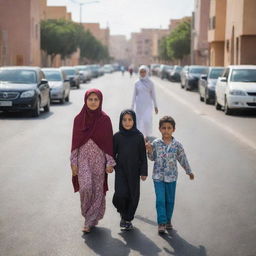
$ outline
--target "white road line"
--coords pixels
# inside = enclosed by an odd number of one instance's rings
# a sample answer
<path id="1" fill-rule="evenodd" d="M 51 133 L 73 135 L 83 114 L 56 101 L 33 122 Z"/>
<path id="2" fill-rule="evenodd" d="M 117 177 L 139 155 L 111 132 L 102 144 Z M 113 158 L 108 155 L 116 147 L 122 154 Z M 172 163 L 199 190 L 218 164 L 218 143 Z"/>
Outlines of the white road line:
<path id="1" fill-rule="evenodd" d="M 183 98 L 167 89 L 157 81 L 155 79 L 155 84 L 163 90 L 166 94 L 170 95 L 173 99 L 188 107 L 190 110 L 199 115 L 203 118 L 205 118 L 223 130 L 227 132 L 238 139 L 243 143 L 250 147 L 254 150 L 256 151 L 256 143 L 248 139 L 240 133 L 236 131 L 228 126 L 221 123 L 216 119 L 207 115 L 201 115 L 202 113 L 199 111 L 194 109 L 194 106 L 188 102 L 183 99 Z"/>

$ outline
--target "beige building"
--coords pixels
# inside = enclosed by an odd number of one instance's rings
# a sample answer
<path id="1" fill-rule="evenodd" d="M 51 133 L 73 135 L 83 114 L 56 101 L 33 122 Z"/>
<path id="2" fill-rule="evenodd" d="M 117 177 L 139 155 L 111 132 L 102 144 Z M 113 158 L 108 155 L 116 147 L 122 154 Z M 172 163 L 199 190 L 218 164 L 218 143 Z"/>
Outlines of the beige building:
<path id="1" fill-rule="evenodd" d="M 40 6 L 38 1 L 30 0 L 21 0 L 17 1 L 13 0 L 0 0 L 0 65 L 25 65 L 40 66 L 41 62 L 40 47 Z"/>
<path id="2" fill-rule="evenodd" d="M 208 50 L 209 46 L 208 41 L 208 23 L 209 19 L 210 3 L 211 0 L 195 0 L 195 7 L 192 19 L 191 43 L 191 63 L 195 65 L 208 65 Z"/>
<path id="3" fill-rule="evenodd" d="M 95 38 L 99 40 L 102 44 L 108 47 L 109 47 L 109 43 L 110 33 L 109 28 L 105 28 L 105 29 L 100 28 L 100 24 L 98 23 L 82 23 L 83 26 L 85 30 L 89 30 Z"/>

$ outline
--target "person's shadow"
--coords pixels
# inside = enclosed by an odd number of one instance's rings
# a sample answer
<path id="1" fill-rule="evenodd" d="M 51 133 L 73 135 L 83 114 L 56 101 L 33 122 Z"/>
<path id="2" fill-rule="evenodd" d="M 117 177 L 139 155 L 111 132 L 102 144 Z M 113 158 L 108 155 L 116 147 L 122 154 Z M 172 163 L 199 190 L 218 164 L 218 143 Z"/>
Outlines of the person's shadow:
<path id="1" fill-rule="evenodd" d="M 121 233 L 118 234 L 121 236 L 122 236 L 126 243 L 128 247 L 135 251 L 136 251 L 140 254 L 139 255 L 151 256 L 155 256 L 162 251 L 155 243 L 142 233 L 139 229 L 135 228 L 134 229 L 134 230 L 129 231 L 125 231 Z"/>
<path id="2" fill-rule="evenodd" d="M 111 232 L 109 229 L 100 227 L 95 227 L 89 234 L 85 234 L 82 236 L 86 245 L 95 252 L 96 255 L 109 256 L 120 256 L 120 255 L 124 256 L 128 256 L 130 252 L 130 249 L 120 240 L 116 239 L 111 236 Z"/>
<path id="3" fill-rule="evenodd" d="M 172 230 L 165 234 L 160 236 L 161 237 L 168 242 L 173 249 L 173 251 L 168 250 L 170 249 L 164 248 L 164 250 L 168 255 L 181 256 L 207 256 L 206 250 L 204 246 L 200 245 L 199 247 L 194 246 L 178 235 L 177 231 L 173 229 L 174 230 Z M 137 215 L 136 214 L 135 218 L 145 222 L 146 223 L 157 227 L 157 223 L 147 218 Z"/>

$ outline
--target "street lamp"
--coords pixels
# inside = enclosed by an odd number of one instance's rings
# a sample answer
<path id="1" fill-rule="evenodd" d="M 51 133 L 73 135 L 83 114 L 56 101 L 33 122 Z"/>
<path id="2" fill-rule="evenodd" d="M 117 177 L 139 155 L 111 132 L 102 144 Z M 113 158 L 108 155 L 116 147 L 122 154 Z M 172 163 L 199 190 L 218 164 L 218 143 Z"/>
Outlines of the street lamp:
<path id="1" fill-rule="evenodd" d="M 81 0 L 80 1 L 78 0 L 69 0 L 72 2 L 79 5 L 80 7 L 80 25 L 82 22 L 82 9 L 83 5 L 88 4 L 97 3 L 100 1 L 96 0 L 85 2 Z"/>

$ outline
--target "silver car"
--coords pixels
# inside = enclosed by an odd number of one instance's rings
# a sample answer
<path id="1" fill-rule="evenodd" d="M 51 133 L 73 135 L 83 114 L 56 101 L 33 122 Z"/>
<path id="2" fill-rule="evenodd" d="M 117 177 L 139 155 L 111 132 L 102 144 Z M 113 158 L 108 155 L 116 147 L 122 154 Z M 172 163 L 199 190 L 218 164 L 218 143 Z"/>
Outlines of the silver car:
<path id="1" fill-rule="evenodd" d="M 65 74 L 61 69 L 57 68 L 43 68 L 42 71 L 44 72 L 45 76 L 48 81 L 50 88 L 51 101 L 56 100 L 61 101 L 59 102 L 63 104 L 66 100 L 67 103 L 69 101 L 70 89 L 70 82 L 68 78 L 67 78 Z"/>

